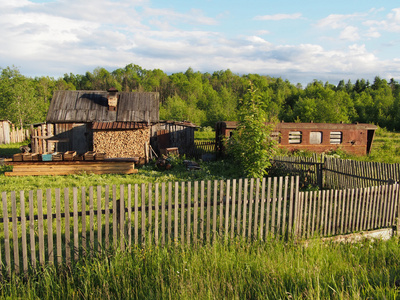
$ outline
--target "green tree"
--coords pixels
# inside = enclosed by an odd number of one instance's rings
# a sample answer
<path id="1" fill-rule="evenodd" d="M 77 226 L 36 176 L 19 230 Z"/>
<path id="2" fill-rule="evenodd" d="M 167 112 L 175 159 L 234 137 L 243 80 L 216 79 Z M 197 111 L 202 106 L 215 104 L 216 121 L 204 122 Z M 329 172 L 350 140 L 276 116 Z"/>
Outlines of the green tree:
<path id="1" fill-rule="evenodd" d="M 266 114 L 263 108 L 263 100 L 251 84 L 248 92 L 240 103 L 239 115 L 239 122 L 237 130 L 234 132 L 232 137 L 228 146 L 228 150 L 233 156 L 239 165 L 242 167 L 244 175 L 249 177 L 260 178 L 267 174 L 267 168 L 271 165 L 270 161 L 275 152 L 275 146 L 276 142 L 270 138 L 270 134 L 273 128 L 273 124 L 266 125 Z"/>

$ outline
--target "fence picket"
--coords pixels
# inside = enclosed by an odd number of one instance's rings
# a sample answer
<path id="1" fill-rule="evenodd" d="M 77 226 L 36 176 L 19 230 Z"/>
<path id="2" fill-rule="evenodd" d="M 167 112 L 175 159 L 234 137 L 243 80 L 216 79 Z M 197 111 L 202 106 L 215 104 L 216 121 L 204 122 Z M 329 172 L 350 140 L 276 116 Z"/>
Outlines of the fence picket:
<path id="1" fill-rule="evenodd" d="M 73 248 L 74 255 L 74 259 L 76 262 L 79 258 L 79 238 L 78 219 L 78 199 L 77 194 L 78 190 L 75 186 L 73 189 L 73 230 L 74 250 Z"/>
<path id="2" fill-rule="evenodd" d="M 24 191 L 20 191 L 20 201 L 21 221 L 21 238 L 22 250 L 23 268 L 23 272 L 27 274 L 28 268 L 28 261 L 27 240 L 26 222 L 25 203 L 25 198 Z M 1 254 L 0 256 L 0 263 L 1 261 Z"/>
<path id="3" fill-rule="evenodd" d="M 12 229 L 13 241 L 14 261 L 14 270 L 18 275 L 20 267 L 19 262 L 19 251 L 18 236 L 17 215 L 16 194 L 14 190 L 12 193 L 11 191 L 12 221 Z"/>

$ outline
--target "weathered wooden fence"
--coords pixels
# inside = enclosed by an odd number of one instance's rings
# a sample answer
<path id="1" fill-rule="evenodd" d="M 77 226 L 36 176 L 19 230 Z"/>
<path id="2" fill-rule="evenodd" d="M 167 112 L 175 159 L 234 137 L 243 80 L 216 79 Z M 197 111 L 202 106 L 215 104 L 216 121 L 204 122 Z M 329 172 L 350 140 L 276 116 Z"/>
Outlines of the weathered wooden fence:
<path id="1" fill-rule="evenodd" d="M 379 185 L 389 183 L 400 182 L 400 164 L 393 164 L 348 160 L 320 155 L 315 155 L 311 157 L 276 157 L 274 160 L 274 165 L 281 173 L 298 175 L 302 178 L 301 182 L 316 185 L 322 188 L 345 189 L 355 187 L 366 187 Z"/>
<path id="2" fill-rule="evenodd" d="M 105 250 L 116 249 L 127 251 L 135 245 L 151 245 L 212 243 L 215 239 L 225 238 L 264 239 L 270 236 L 283 239 L 309 237 L 316 234 L 323 236 L 393 226 L 396 222 L 399 203 L 398 184 L 360 189 L 333 191 L 299 192 L 299 177 L 276 177 L 259 180 L 249 179 L 163 183 L 63 189 L 52 189 L 23 192 L 2 193 L 2 206 L 0 222 L 0 261 L 8 272 L 25 272 L 38 265 L 71 263 L 86 255 L 94 255 Z"/>
<path id="3" fill-rule="evenodd" d="M 0 121 L 0 144 L 6 144 L 22 142 L 28 140 L 30 136 L 29 134 L 29 130 L 17 128 L 12 124 L 8 121 Z"/>

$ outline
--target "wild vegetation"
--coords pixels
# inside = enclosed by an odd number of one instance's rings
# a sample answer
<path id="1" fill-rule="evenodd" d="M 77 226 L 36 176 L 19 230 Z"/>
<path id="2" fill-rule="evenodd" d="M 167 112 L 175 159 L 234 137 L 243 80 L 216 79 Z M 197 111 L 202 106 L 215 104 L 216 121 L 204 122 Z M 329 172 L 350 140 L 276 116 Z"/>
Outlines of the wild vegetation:
<path id="1" fill-rule="evenodd" d="M 171 245 L 161 248 L 151 247 L 133 248 L 129 251 L 112 253 L 98 257 L 88 257 L 69 268 L 56 269 L 52 266 L 46 267 L 29 277 L 13 276 L 9 279 L 3 278 L 0 291 L 1 298 L 50 299 L 59 298 L 106 299 L 153 299 L 158 298 L 181 299 L 395 299 L 399 297 L 400 261 L 400 250 L 397 239 L 386 241 L 364 241 L 357 243 L 339 243 L 323 242 L 317 239 L 311 241 L 306 245 L 300 243 L 286 242 L 273 239 L 262 242 L 256 241 L 250 242 L 238 239 L 228 242 L 221 241 L 210 245 L 187 246 Z"/>
<path id="2" fill-rule="evenodd" d="M 342 80 L 337 84 L 315 80 L 305 87 L 277 78 L 255 74 L 236 75 L 229 70 L 207 73 L 196 72 L 192 69 L 168 75 L 160 69 L 146 70 L 135 64 L 130 64 L 125 67 L 110 71 L 100 67 L 83 75 L 77 74 L 65 74 L 63 78 L 56 79 L 44 76 L 32 78 L 23 76 L 16 67 L 0 68 L 0 118 L 9 120 L 16 124 L 25 125 L 37 122 L 43 122 L 54 90 L 105 90 L 113 86 L 122 91 L 147 91 L 160 93 L 160 119 L 188 120 L 198 125 L 214 127 L 215 122 L 223 120 L 239 120 L 238 111 L 240 100 L 244 98 L 250 81 L 260 95 L 268 120 L 315 122 L 348 122 L 373 123 L 391 131 L 395 130 L 400 131 L 400 84 L 391 78 L 389 82 L 376 76 L 373 83 L 361 78 L 355 82 Z"/>

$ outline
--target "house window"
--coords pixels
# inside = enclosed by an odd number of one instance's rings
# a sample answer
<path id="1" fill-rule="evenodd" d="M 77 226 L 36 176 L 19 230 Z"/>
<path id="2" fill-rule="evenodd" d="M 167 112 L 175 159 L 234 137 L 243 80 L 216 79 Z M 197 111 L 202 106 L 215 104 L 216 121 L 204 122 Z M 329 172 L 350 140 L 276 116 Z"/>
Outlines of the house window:
<path id="1" fill-rule="evenodd" d="M 272 140 L 278 141 L 276 142 L 281 143 L 281 136 L 280 132 L 276 131 L 272 131 L 274 132 L 271 132 L 270 137 Z"/>
<path id="2" fill-rule="evenodd" d="M 334 131 L 330 132 L 330 144 L 341 144 L 342 142 L 342 132 L 332 132 Z"/>
<path id="3" fill-rule="evenodd" d="M 310 132 L 310 144 L 321 144 L 322 142 L 322 132 Z"/>
<path id="4" fill-rule="evenodd" d="M 289 134 L 289 144 L 300 144 L 302 141 L 302 132 L 300 131 L 290 131 Z"/>

